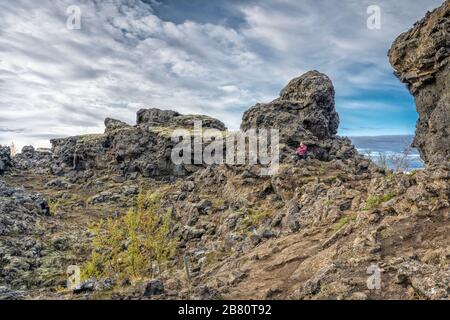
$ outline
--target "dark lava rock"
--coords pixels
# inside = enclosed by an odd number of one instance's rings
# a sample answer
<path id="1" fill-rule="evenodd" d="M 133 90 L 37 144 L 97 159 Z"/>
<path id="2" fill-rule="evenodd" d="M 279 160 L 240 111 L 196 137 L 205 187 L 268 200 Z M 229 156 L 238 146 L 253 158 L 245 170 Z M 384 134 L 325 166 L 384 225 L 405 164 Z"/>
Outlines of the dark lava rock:
<path id="1" fill-rule="evenodd" d="M 0 146 L 0 175 L 4 174 L 5 172 L 9 170 L 12 166 L 11 152 L 10 147 L 6 147 Z"/>
<path id="2" fill-rule="evenodd" d="M 450 157 L 450 72 L 449 64 L 450 58 L 450 1 L 446 1 L 441 7 L 427 14 L 423 19 L 416 23 L 412 29 L 400 35 L 394 42 L 389 52 L 389 58 L 397 76 L 401 81 L 407 84 L 409 90 L 414 97 L 419 118 L 416 128 L 416 135 L 413 144 L 419 151 L 426 164 L 433 165 L 449 161 Z"/>
<path id="3" fill-rule="evenodd" d="M 326 161 L 334 159 L 347 159 L 355 156 L 355 149 L 348 138 L 341 138 L 336 136 L 339 123 L 339 117 L 335 109 L 335 92 L 332 82 L 326 75 L 316 71 L 310 71 L 297 78 L 293 79 L 280 93 L 280 97 L 269 103 L 259 103 L 244 113 L 241 125 L 241 130 L 246 131 L 253 129 L 280 129 L 280 143 L 287 146 L 287 150 L 280 148 L 282 153 L 292 155 L 301 141 L 307 144 L 309 154 L 318 159 Z"/>
<path id="4" fill-rule="evenodd" d="M 40 215 L 49 215 L 49 206 L 46 199 L 44 199 L 41 195 L 34 193 L 30 193 L 22 189 L 7 186 L 4 182 L 0 181 L 0 235 L 9 235 L 20 234 L 34 228 L 36 217 Z"/>
<path id="5" fill-rule="evenodd" d="M 134 179 L 139 175 L 146 177 L 158 177 L 172 179 L 176 176 L 184 176 L 191 172 L 190 164 L 177 165 L 171 160 L 172 150 L 177 143 L 173 141 L 171 135 L 173 130 L 181 128 L 192 129 L 195 120 L 201 120 L 204 128 L 226 129 L 221 121 L 205 116 L 189 115 L 182 115 L 174 111 L 154 109 L 141 109 L 137 115 L 137 125 L 131 126 L 115 119 L 105 119 L 106 130 L 104 134 L 95 134 L 51 140 L 54 159 L 51 165 L 51 173 L 58 175 L 64 175 L 75 179 L 88 179 L 97 174 L 114 174 L 124 179 Z"/>
<path id="6" fill-rule="evenodd" d="M 104 122 L 105 126 L 105 133 L 111 131 L 123 128 L 125 128 L 129 127 L 129 125 L 122 121 L 110 118 L 106 118 Z"/>
<path id="7" fill-rule="evenodd" d="M 159 280 L 153 280 L 149 282 L 146 285 L 143 296 L 144 295 L 146 297 L 151 297 L 156 295 L 160 295 L 164 294 L 165 290 L 163 282 Z"/>

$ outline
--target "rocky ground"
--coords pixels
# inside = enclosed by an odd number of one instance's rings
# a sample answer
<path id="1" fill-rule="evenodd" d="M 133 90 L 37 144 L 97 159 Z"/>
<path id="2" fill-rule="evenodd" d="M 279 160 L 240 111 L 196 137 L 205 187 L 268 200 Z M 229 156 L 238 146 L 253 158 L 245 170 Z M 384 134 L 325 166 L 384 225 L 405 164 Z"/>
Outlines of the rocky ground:
<path id="1" fill-rule="evenodd" d="M 391 61 L 399 77 L 408 83 L 416 99 L 420 116 L 416 143 L 427 164 L 427 169 L 405 173 L 397 173 L 378 167 L 358 154 L 348 139 L 336 136 L 339 120 L 334 105 L 334 89 L 329 77 L 316 71 L 309 72 L 291 81 L 274 101 L 256 105 L 244 114 L 241 129 L 280 128 L 280 168 L 273 176 L 260 176 L 260 165 L 174 165 L 170 158 L 174 143 L 170 137 L 173 130 L 179 128 L 191 129 L 195 120 L 202 120 L 204 127 L 227 132 L 220 120 L 198 115 L 182 115 L 176 112 L 156 109 L 143 109 L 138 112 L 136 126 L 106 118 L 104 134 L 72 137 L 52 140 L 52 150 L 36 150 L 29 146 L 13 158 L 8 147 L 0 147 L 0 299 L 352 299 L 448 299 L 450 295 L 450 167 L 447 138 L 449 128 L 448 65 L 449 35 L 449 0 L 441 8 L 429 14 L 410 31 L 397 39 L 390 52 Z M 67 267 L 76 264 L 83 269 L 83 283 L 74 290 L 66 290 Z M 304 161 L 296 159 L 294 151 L 300 140 L 310 145 L 310 157 Z M 411 68 L 432 68 L 432 79 L 422 76 L 408 76 Z M 375 271 L 380 273 L 380 289 L 368 285 Z M 425 57 L 436 57 L 432 65 L 424 62 Z M 145 227 L 132 223 L 137 216 Z M 432 143 L 422 144 L 425 135 Z M 421 64 L 411 63 L 416 58 Z"/>

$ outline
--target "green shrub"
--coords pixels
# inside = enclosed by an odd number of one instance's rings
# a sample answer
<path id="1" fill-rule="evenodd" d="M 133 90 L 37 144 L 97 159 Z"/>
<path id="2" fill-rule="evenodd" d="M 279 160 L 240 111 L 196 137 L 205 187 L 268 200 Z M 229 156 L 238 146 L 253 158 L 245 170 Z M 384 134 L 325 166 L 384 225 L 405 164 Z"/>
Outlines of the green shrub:
<path id="1" fill-rule="evenodd" d="M 159 215 L 160 207 L 159 202 L 161 197 L 159 193 L 142 192 L 138 195 L 136 207 L 129 210 L 126 215 L 118 219 L 110 219 L 102 220 L 97 224 L 92 226 L 91 230 L 95 235 L 92 243 L 93 249 L 90 260 L 86 262 L 83 271 L 84 278 L 94 277 L 101 278 L 110 277 L 123 278 L 127 277 L 134 280 L 146 277 L 153 274 L 152 265 L 155 261 L 160 269 L 175 253 L 176 241 L 169 238 L 170 227 L 172 222 L 172 214 L 171 209 Z"/>
<path id="2" fill-rule="evenodd" d="M 59 200 L 50 199 L 48 202 L 50 213 L 53 215 L 55 215 L 57 211 L 61 208 L 61 201 Z"/>

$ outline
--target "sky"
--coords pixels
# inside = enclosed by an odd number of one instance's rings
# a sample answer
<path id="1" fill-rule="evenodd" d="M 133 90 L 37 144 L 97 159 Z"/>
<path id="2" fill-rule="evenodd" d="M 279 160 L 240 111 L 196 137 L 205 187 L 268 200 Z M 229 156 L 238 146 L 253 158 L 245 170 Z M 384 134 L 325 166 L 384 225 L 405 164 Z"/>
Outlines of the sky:
<path id="1" fill-rule="evenodd" d="M 403 84 L 396 79 L 388 62 L 387 52 L 396 36 L 407 30 L 429 10 L 439 6 L 443 0 L 247 0 L 38 0 L 0 0 L 0 144 L 49 146 L 49 139 L 81 134 L 104 132 L 103 118 L 111 117 L 134 124 L 137 109 L 153 107 L 175 110 L 187 114 L 206 114 L 220 119 L 231 129 L 239 128 L 243 112 L 258 102 L 268 102 L 275 99 L 289 80 L 311 69 L 328 74 L 336 89 L 336 107 L 341 119 L 339 134 L 344 136 L 413 134 L 417 117 L 413 99 Z M 380 7 L 380 29 L 367 28 L 367 21 L 371 14 L 366 11 L 371 4 Z M 73 5 L 80 10 L 80 25 L 73 24 Z"/>

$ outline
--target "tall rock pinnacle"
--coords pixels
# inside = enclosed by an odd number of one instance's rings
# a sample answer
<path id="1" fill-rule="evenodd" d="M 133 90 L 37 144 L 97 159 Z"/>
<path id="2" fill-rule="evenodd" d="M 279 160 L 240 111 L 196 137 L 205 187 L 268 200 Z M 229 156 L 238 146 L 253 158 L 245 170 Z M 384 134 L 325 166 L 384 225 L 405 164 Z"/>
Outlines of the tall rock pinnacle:
<path id="1" fill-rule="evenodd" d="M 281 91 L 280 97 L 269 103 L 259 104 L 245 112 L 241 126 L 241 130 L 247 130 L 253 128 L 279 128 L 283 139 L 286 143 L 303 139 L 309 136 L 313 136 L 319 139 L 328 139 L 333 137 L 337 132 L 339 121 L 339 117 L 335 109 L 335 105 L 334 101 L 335 93 L 333 85 L 331 81 L 326 75 L 316 71 L 310 71 L 290 81 L 288 85 Z"/>
<path id="2" fill-rule="evenodd" d="M 415 98 L 419 118 L 416 129 L 416 136 L 413 144 L 419 151 L 423 159 L 427 164 L 432 165 L 449 161 L 450 157 L 450 69 L 449 65 L 450 57 L 450 0 L 446 0 L 442 6 L 426 15 L 423 19 L 416 23 L 412 29 L 399 36 L 394 42 L 389 52 L 389 58 L 397 76 L 402 82 L 406 83 L 410 92 Z"/>

